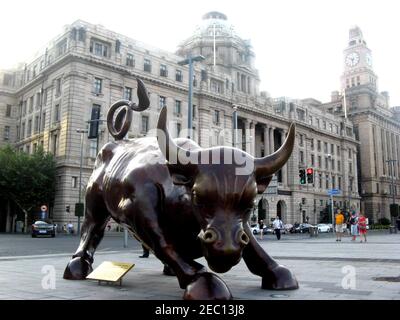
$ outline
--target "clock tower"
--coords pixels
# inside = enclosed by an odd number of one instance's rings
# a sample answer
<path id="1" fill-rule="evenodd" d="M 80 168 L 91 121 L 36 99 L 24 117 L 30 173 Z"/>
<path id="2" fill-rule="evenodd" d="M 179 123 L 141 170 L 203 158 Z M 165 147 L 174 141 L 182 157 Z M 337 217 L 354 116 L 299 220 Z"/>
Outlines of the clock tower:
<path id="1" fill-rule="evenodd" d="M 341 78 L 341 84 L 342 90 L 346 87 L 346 93 L 349 88 L 364 86 L 371 90 L 377 91 L 377 77 L 373 70 L 371 50 L 367 46 L 366 42 L 363 37 L 361 29 L 357 26 L 350 29 L 348 46 L 344 51 L 344 72 Z"/>

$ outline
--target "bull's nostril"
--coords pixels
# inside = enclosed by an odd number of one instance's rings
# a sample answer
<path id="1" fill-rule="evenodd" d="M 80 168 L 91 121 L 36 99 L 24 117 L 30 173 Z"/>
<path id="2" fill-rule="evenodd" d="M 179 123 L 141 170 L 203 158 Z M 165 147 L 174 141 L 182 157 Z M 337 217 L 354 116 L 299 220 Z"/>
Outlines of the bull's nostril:
<path id="1" fill-rule="evenodd" d="M 212 243 L 216 241 L 217 239 L 217 234 L 214 230 L 210 230 L 210 229 L 208 230 L 204 233 L 203 238 L 204 242 L 208 243 Z"/>
<path id="2" fill-rule="evenodd" d="M 239 238 L 239 242 L 244 245 L 247 245 L 248 244 L 250 240 L 246 233 L 243 231 L 242 231 Z"/>

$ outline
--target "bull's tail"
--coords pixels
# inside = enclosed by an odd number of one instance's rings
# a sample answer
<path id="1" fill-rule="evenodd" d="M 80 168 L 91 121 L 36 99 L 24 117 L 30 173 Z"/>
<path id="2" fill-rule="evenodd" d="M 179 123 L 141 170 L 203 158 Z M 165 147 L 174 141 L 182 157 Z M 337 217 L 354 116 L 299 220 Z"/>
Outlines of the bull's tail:
<path id="1" fill-rule="evenodd" d="M 146 88 L 141 80 L 137 79 L 138 86 L 137 91 L 138 98 L 140 103 L 137 105 L 131 101 L 125 100 L 120 100 L 111 105 L 107 115 L 107 126 L 110 133 L 116 140 L 122 140 L 129 130 L 132 120 L 132 111 L 137 111 L 139 112 L 145 110 L 149 107 L 150 103 Z M 114 121 L 114 113 L 121 107 L 123 107 L 116 115 Z"/>

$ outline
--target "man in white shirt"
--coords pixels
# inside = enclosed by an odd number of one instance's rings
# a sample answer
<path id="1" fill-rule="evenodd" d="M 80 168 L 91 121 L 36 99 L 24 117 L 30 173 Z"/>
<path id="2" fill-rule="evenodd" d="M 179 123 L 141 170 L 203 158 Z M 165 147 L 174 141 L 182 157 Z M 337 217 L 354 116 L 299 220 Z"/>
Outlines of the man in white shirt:
<path id="1" fill-rule="evenodd" d="M 280 240 L 281 236 L 281 229 L 283 229 L 283 225 L 282 221 L 281 221 L 279 216 L 277 216 L 273 222 L 273 225 L 274 231 L 276 235 L 278 240 Z"/>

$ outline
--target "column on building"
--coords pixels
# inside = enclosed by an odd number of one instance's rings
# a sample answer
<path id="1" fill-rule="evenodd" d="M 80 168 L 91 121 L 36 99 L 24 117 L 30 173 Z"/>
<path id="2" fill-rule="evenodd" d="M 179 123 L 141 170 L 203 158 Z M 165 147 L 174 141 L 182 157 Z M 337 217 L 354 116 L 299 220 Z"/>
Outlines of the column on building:
<path id="1" fill-rule="evenodd" d="M 274 129 L 275 129 L 274 127 L 270 127 L 269 130 L 269 152 L 271 155 L 274 151 Z"/>
<path id="2" fill-rule="evenodd" d="M 245 150 L 247 153 L 251 153 L 250 147 L 251 149 L 250 142 L 251 144 L 250 137 L 250 121 L 247 119 L 245 119 L 243 120 L 244 124 L 244 136 Z"/>
<path id="3" fill-rule="evenodd" d="M 256 122 L 254 121 L 253 120 L 250 124 L 250 154 L 254 156 L 255 156 L 255 141 L 256 139 L 255 134 L 255 130 Z"/>
<path id="4" fill-rule="evenodd" d="M 286 163 L 282 169 L 282 184 L 284 185 L 288 185 L 288 171 L 287 173 L 288 167 Z M 287 129 L 283 129 L 280 131 L 281 135 L 281 143 L 283 144 L 284 140 L 285 141 Z"/>
<path id="5" fill-rule="evenodd" d="M 264 137 L 264 156 L 266 156 L 270 154 L 269 148 L 270 144 L 269 137 L 269 129 L 268 125 L 265 125 L 264 128 L 264 133 L 263 131 Z"/>

